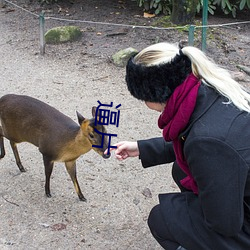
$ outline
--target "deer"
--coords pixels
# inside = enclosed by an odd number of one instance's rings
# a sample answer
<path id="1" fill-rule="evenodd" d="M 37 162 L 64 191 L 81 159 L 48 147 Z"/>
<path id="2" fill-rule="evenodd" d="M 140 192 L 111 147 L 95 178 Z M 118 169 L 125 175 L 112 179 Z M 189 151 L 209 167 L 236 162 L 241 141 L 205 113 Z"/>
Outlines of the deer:
<path id="1" fill-rule="evenodd" d="M 103 124 L 96 122 L 96 106 L 92 107 L 92 118 L 88 119 L 83 117 L 77 110 L 76 112 L 79 125 L 70 118 L 51 106 L 41 101 L 30 96 L 12 94 L 8 94 L 0 97 L 0 120 L 1 124 L 0 129 L 0 160 L 5 156 L 4 138 L 8 139 L 12 148 L 17 166 L 22 173 L 26 171 L 21 162 L 17 147 L 17 143 L 27 142 L 32 144 L 37 147 L 42 155 L 45 171 L 45 193 L 47 197 L 51 197 L 50 186 L 50 178 L 53 170 L 54 162 L 64 162 L 67 171 L 70 176 L 77 194 L 81 201 L 87 201 L 82 193 L 77 179 L 76 168 L 76 160 L 82 155 L 88 152 L 92 149 L 104 158 L 109 158 L 110 154 L 106 154 L 105 151 L 109 146 L 106 134 L 106 129 Z M 95 146 L 101 144 L 102 146 Z"/>

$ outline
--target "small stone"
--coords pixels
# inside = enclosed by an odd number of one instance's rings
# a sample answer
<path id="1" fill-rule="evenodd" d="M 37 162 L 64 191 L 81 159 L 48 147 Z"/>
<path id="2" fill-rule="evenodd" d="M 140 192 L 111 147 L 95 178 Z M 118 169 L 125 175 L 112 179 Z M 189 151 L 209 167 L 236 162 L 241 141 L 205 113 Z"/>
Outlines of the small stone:
<path id="1" fill-rule="evenodd" d="M 134 204 L 137 205 L 141 202 L 140 201 L 138 198 L 134 198 L 133 201 Z"/>
<path id="2" fill-rule="evenodd" d="M 48 44 L 56 44 L 68 42 L 72 42 L 77 40 L 82 36 L 82 32 L 79 27 L 75 26 L 62 26 L 60 27 L 56 27 L 49 30 L 45 33 L 45 42 Z"/>
<path id="3" fill-rule="evenodd" d="M 139 52 L 135 49 L 130 47 L 119 51 L 112 56 L 113 63 L 117 66 L 120 67 L 125 67 L 127 63 L 131 56 L 132 56 Z"/>
<path id="4" fill-rule="evenodd" d="M 144 190 L 142 192 L 143 195 L 148 198 L 152 198 L 152 194 L 149 188 L 144 188 Z"/>
<path id="5" fill-rule="evenodd" d="M 45 228 L 48 228 L 49 226 L 49 224 L 45 223 L 40 223 L 38 224 Z"/>
<path id="6" fill-rule="evenodd" d="M 0 8 L 4 8 L 5 6 L 6 5 L 4 0 L 0 0 Z"/>
<path id="7" fill-rule="evenodd" d="M 246 74 L 242 72 L 231 72 L 231 74 L 234 80 L 237 81 L 246 81 Z"/>

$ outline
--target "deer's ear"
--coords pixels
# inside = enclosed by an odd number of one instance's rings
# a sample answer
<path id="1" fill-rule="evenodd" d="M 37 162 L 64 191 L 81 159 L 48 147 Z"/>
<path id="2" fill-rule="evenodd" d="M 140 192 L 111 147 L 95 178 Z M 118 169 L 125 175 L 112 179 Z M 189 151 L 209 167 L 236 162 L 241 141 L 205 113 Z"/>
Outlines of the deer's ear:
<path id="1" fill-rule="evenodd" d="M 76 111 L 79 124 L 81 125 L 85 119 L 78 111 Z"/>
<path id="2" fill-rule="evenodd" d="M 94 119 L 96 115 L 96 113 L 97 107 L 95 106 L 93 106 L 92 109 L 92 115 Z"/>

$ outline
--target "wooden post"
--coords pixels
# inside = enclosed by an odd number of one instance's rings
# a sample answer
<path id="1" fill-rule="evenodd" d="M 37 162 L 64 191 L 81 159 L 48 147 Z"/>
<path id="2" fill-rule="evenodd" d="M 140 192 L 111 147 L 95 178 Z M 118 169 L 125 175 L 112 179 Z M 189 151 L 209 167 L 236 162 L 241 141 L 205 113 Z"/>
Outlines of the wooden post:
<path id="1" fill-rule="evenodd" d="M 43 55 L 45 54 L 45 40 L 44 36 L 45 32 L 45 23 L 44 12 L 42 11 L 39 16 L 40 32 L 40 54 Z"/>

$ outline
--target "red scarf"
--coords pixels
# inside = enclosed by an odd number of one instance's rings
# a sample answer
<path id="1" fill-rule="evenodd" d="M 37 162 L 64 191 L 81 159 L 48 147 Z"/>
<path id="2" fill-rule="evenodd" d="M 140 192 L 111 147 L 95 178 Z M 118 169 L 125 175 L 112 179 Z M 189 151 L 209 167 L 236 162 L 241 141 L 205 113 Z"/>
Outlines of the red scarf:
<path id="1" fill-rule="evenodd" d="M 195 108 L 198 91 L 200 84 L 200 80 L 191 73 L 185 80 L 182 84 L 177 87 L 166 103 L 165 109 L 159 118 L 158 123 L 159 128 L 163 129 L 163 136 L 166 141 L 172 141 L 176 157 L 176 160 L 181 169 L 187 174 L 187 177 L 182 180 L 181 181 L 182 186 L 192 191 L 196 194 L 198 194 L 198 188 L 196 183 L 191 173 L 184 156 L 183 151 L 183 145 L 179 137 L 180 133 L 185 129 Z"/>

